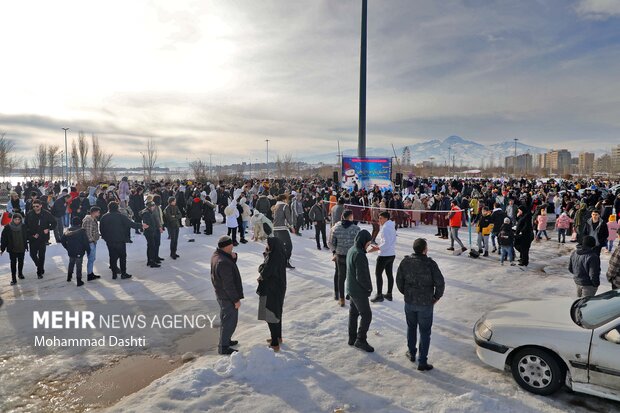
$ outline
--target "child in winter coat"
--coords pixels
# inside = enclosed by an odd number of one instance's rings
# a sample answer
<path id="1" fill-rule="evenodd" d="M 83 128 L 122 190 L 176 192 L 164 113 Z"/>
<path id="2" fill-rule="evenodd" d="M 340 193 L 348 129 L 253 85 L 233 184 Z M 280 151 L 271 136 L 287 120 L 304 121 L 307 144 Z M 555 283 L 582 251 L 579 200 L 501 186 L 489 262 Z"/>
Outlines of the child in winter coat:
<path id="1" fill-rule="evenodd" d="M 67 281 L 71 282 L 74 269 L 75 268 L 77 279 L 77 286 L 79 287 L 83 285 L 82 276 L 82 268 L 83 258 L 86 253 L 90 253 L 90 246 L 86 232 L 81 226 L 81 219 L 77 216 L 72 218 L 72 225 L 64 234 L 61 239 L 62 245 L 67 251 L 70 259 L 69 262 Z M 91 279 L 89 275 L 89 282 Z"/>
<path id="2" fill-rule="evenodd" d="M 537 229 L 536 240 L 539 241 L 543 238 L 542 237 L 543 233 L 546 239 L 546 240 L 550 240 L 550 238 L 547 234 L 546 230 L 548 221 L 547 213 L 545 208 L 544 208 L 540 210 L 540 214 L 538 215 L 536 219 L 537 225 Z"/>
<path id="3" fill-rule="evenodd" d="M 616 216 L 612 214 L 609 218 L 609 222 L 607 223 L 609 235 L 608 234 L 607 251 L 609 253 L 613 252 L 612 251 L 614 242 L 618 237 L 618 233 L 619 224 L 616 220 Z"/>
<path id="4" fill-rule="evenodd" d="M 558 243 L 565 243 L 566 232 L 567 232 L 574 220 L 568 216 L 566 212 L 564 212 L 557 218 L 555 226 L 558 233 Z"/>
<path id="5" fill-rule="evenodd" d="M 512 227 L 512 223 L 510 217 L 505 217 L 503 223 L 503 224 L 497 237 L 500 248 L 501 254 L 501 265 L 503 265 L 506 258 L 510 261 L 510 265 L 513 266 L 515 265 L 514 260 L 514 231 Z"/>

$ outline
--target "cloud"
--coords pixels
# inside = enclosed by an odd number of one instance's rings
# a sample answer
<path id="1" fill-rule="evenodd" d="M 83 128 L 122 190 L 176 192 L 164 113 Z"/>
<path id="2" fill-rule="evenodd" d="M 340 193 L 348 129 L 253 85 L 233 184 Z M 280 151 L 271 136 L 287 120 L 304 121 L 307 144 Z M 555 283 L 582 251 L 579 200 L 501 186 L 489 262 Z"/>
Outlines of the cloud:
<path id="1" fill-rule="evenodd" d="M 579 16 L 589 19 L 606 19 L 612 17 L 620 16 L 620 2 L 616 0 L 580 0 L 576 6 L 576 10 Z"/>
<path id="2" fill-rule="evenodd" d="M 270 138 L 270 153 L 324 153 L 333 151 L 338 139 L 343 147 L 356 147 L 358 107 L 360 5 L 359 1 L 301 0 L 228 1 L 128 2 L 112 0 L 96 7 L 68 1 L 52 6 L 42 1 L 40 14 L 25 19 L 30 9 L 18 2 L 3 3 L 0 10 L 6 21 L 0 28 L 0 37 L 14 39 L 0 44 L 0 54 L 13 64 L 4 65 L 0 86 L 0 129 L 19 140 L 24 152 L 39 142 L 62 142 L 62 127 L 70 127 L 70 140 L 80 130 L 97 134 L 120 162 L 139 165 L 139 153 L 151 137 L 158 146 L 162 162 L 176 162 L 212 156 L 231 162 L 264 156 L 264 140 Z M 613 13 L 612 6 L 601 7 L 602 2 L 567 3 L 563 0 L 513 2 L 473 0 L 419 2 L 395 0 L 369 3 L 368 70 L 368 146 L 403 145 L 456 134 L 489 144 L 513 136 L 540 146 L 578 147 L 591 140 L 607 146 L 617 140 L 620 85 L 616 80 L 620 67 L 620 34 L 611 21 L 587 19 L 588 13 Z M 73 23 L 59 28 L 53 23 L 60 14 Z"/>

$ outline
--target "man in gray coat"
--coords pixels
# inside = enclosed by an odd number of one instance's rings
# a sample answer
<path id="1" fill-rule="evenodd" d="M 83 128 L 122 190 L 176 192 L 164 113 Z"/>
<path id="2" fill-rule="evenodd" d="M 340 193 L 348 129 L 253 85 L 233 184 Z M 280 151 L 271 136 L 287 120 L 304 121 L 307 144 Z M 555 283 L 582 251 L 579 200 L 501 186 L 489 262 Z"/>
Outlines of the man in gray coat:
<path id="1" fill-rule="evenodd" d="M 335 261 L 337 270 L 334 279 L 334 285 L 335 299 L 339 301 L 339 306 L 344 307 L 345 303 L 345 283 L 347 271 L 346 258 L 349 249 L 354 246 L 354 242 L 355 238 L 360 231 L 359 227 L 353 223 L 353 212 L 350 210 L 345 210 L 342 215 L 342 221 L 338 222 L 330 233 L 329 245 L 333 253 L 333 261 Z"/>
<path id="2" fill-rule="evenodd" d="M 238 345 L 238 341 L 231 340 L 232 336 L 235 332 L 238 320 L 238 313 L 241 303 L 241 299 L 244 299 L 242 282 L 239 270 L 236 264 L 237 258 L 237 254 L 233 252 L 233 240 L 228 236 L 222 236 L 218 242 L 218 246 L 211 259 L 211 278 L 212 282 L 220 309 L 220 317 L 221 321 L 220 334 L 218 349 L 218 354 L 228 355 L 238 351 L 232 347 Z"/>

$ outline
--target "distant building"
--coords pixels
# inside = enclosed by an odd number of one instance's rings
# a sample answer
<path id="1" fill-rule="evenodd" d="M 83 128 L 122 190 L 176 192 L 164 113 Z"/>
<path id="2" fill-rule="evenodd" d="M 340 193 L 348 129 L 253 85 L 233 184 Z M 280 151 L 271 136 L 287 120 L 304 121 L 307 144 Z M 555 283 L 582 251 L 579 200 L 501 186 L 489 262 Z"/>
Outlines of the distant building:
<path id="1" fill-rule="evenodd" d="M 505 157 L 505 168 L 507 173 L 513 173 L 513 170 L 516 174 L 520 174 L 522 175 L 533 172 L 532 155 L 528 153 L 516 156 L 516 162 L 515 160 L 515 156 L 511 156 Z"/>
<path id="2" fill-rule="evenodd" d="M 595 154 L 588 152 L 583 152 L 579 154 L 578 163 L 578 170 L 580 174 L 592 174 L 594 168 L 594 164 Z"/>
<path id="3" fill-rule="evenodd" d="M 616 173 L 620 173 L 620 145 L 616 145 L 618 146 L 612 148 L 611 157 L 611 166 L 612 172 Z"/>
<path id="4" fill-rule="evenodd" d="M 606 173 L 607 173 L 611 172 L 612 168 L 612 160 L 610 155 L 609 154 L 605 154 L 595 160 L 594 165 L 594 172 L 601 173 L 601 172 Z"/>
<path id="5" fill-rule="evenodd" d="M 570 173 L 571 167 L 571 153 L 565 149 L 559 150 L 552 150 L 547 153 L 545 169 L 548 169 L 551 173 L 555 173 L 561 175 Z"/>

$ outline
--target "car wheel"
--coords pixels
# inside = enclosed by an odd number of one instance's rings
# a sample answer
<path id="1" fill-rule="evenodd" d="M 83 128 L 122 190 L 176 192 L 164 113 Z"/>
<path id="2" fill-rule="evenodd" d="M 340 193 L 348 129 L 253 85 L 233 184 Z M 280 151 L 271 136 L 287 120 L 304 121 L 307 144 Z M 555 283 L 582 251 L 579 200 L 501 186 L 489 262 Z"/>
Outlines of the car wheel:
<path id="1" fill-rule="evenodd" d="M 548 351 L 537 348 L 526 348 L 518 351 L 512 359 L 511 368 L 514 379 L 524 389 L 532 393 L 540 395 L 549 395 L 555 392 L 561 388 L 564 382 L 565 376 L 565 371 L 554 355 Z"/>

